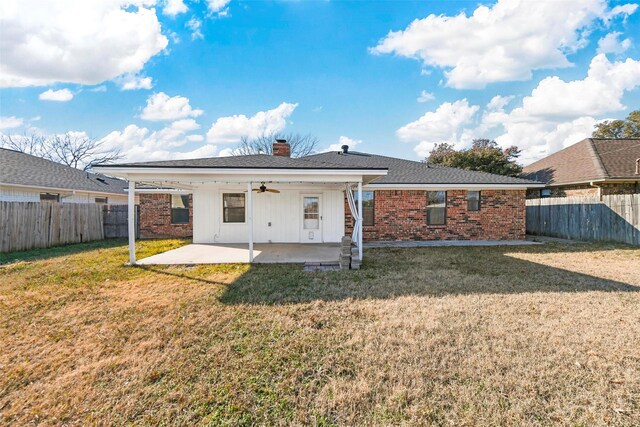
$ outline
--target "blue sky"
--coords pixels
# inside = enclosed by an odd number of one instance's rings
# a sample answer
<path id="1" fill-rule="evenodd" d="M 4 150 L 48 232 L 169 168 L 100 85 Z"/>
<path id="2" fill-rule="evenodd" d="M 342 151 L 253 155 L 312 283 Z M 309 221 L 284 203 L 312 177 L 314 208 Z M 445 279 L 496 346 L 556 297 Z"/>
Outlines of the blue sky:
<path id="1" fill-rule="evenodd" d="M 310 133 L 320 138 L 320 149 L 330 149 L 347 142 L 358 150 L 415 159 L 423 158 L 435 142 L 450 142 L 465 148 L 473 138 L 492 137 L 505 147 L 514 144 L 522 147 L 524 164 L 587 137 L 598 120 L 623 117 L 640 106 L 640 40 L 640 13 L 634 3 L 598 0 L 536 2 L 512 0 L 494 2 L 290 1 L 179 0 L 87 1 L 85 8 L 66 0 L 47 2 L 9 0 L 1 5 L 0 131 L 6 134 L 79 132 L 104 141 L 106 146 L 120 149 L 128 160 L 151 160 L 227 154 L 239 138 L 269 131 Z"/>

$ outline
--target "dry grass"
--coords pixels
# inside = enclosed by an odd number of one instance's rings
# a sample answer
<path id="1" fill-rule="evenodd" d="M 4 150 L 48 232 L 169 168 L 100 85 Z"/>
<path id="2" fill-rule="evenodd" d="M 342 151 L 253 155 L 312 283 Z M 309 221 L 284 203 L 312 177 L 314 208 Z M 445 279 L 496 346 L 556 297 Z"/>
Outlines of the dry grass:
<path id="1" fill-rule="evenodd" d="M 9 424 L 221 424 L 414 425 L 640 425 L 640 249 L 608 245 L 548 245 L 532 247 L 390 249 L 369 250 L 361 272 L 304 273 L 299 266 L 259 266 L 231 265 L 142 269 L 125 267 L 126 249 L 121 242 L 93 244 L 28 253 L 0 267 L 0 421 Z M 180 241 L 140 242 L 140 252 L 147 255 L 180 245 Z"/>

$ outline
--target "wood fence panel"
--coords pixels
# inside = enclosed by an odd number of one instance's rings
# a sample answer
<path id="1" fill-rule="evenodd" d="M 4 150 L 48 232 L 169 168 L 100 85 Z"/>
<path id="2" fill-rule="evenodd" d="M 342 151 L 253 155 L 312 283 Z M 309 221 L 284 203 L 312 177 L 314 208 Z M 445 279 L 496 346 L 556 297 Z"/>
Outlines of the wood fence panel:
<path id="1" fill-rule="evenodd" d="M 527 234 L 541 235 L 588 241 L 608 241 L 625 243 L 635 245 L 640 245 L 640 194 L 632 195 L 613 195 L 603 196 L 602 200 L 592 197 L 550 198 L 527 200 Z"/>
<path id="2" fill-rule="evenodd" d="M 124 238 L 128 237 L 128 205 L 104 205 L 102 210 L 104 229 L 104 234 L 105 238 Z M 139 206 L 136 206 L 135 221 L 136 219 L 136 238 L 139 238 Z"/>
<path id="3" fill-rule="evenodd" d="M 8 252 L 38 248 L 44 248 L 64 244 L 85 242 L 103 239 L 104 235 L 102 220 L 102 206 L 95 204 L 73 204 L 26 202 L 0 202 L 0 252 Z"/>

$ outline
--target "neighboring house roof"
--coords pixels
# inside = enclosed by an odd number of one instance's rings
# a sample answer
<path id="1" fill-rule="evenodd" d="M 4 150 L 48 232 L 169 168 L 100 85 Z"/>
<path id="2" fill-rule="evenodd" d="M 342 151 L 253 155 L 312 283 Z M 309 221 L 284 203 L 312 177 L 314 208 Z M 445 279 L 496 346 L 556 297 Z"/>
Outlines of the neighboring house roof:
<path id="1" fill-rule="evenodd" d="M 539 183 L 528 180 L 483 172 L 471 171 L 420 162 L 372 154 L 351 151 L 347 153 L 339 152 L 329 152 L 312 155 L 302 158 L 344 165 L 375 168 L 384 167 L 388 168 L 388 174 L 376 180 L 371 185 L 394 184 L 492 184 L 535 185 Z"/>
<path id="2" fill-rule="evenodd" d="M 0 147 L 0 185 L 12 185 L 93 192 L 116 194 L 126 194 L 127 182 L 123 180 L 102 175 L 90 173 L 58 163 L 35 156 Z"/>
<path id="3" fill-rule="evenodd" d="M 613 179 L 628 179 L 639 180 L 640 176 L 636 174 L 636 161 L 640 156 L 640 138 L 630 139 L 613 139 L 587 138 L 525 167 L 523 171 L 522 177 L 555 185 Z"/>
<path id="4" fill-rule="evenodd" d="M 101 168 L 115 167 L 120 168 L 124 167 L 139 168 L 216 168 L 225 169 L 229 168 L 238 169 L 335 169 L 343 170 L 348 169 L 381 169 L 377 168 L 351 166 L 340 164 L 333 164 L 318 160 L 314 160 L 307 157 L 303 158 L 293 158 L 262 154 L 256 154 L 254 155 L 249 155 L 222 157 L 217 157 L 182 160 L 156 161 L 147 162 L 129 163 L 113 165 L 102 165 Z"/>

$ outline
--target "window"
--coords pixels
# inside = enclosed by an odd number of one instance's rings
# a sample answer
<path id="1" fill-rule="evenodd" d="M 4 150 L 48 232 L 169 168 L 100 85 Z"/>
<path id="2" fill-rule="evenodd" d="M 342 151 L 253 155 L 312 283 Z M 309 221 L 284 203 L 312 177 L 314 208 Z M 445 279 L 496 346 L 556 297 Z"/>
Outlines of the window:
<path id="1" fill-rule="evenodd" d="M 95 203 L 102 204 L 107 204 L 108 202 L 108 198 L 106 197 L 96 197 L 95 199 Z"/>
<path id="2" fill-rule="evenodd" d="M 479 211 L 480 209 L 480 191 L 468 191 L 467 194 L 468 211 Z"/>
<path id="3" fill-rule="evenodd" d="M 545 188 L 540 191 L 540 195 L 542 198 L 546 198 L 551 197 L 551 189 Z"/>
<path id="4" fill-rule="evenodd" d="M 227 193 L 223 195 L 223 223 L 241 223 L 245 222 L 245 194 L 241 193 Z"/>
<path id="5" fill-rule="evenodd" d="M 363 226 L 374 226 L 374 191 L 362 191 L 362 206 Z M 358 193 L 354 191 L 354 200 L 358 205 L 358 198 L 357 200 Z"/>
<path id="6" fill-rule="evenodd" d="M 171 224 L 189 224 L 189 195 L 171 194 Z"/>
<path id="7" fill-rule="evenodd" d="M 59 194 L 45 193 L 40 193 L 40 201 L 51 202 L 59 202 Z"/>
<path id="8" fill-rule="evenodd" d="M 444 225 L 446 222 L 446 191 L 427 191 L 427 225 Z"/>

